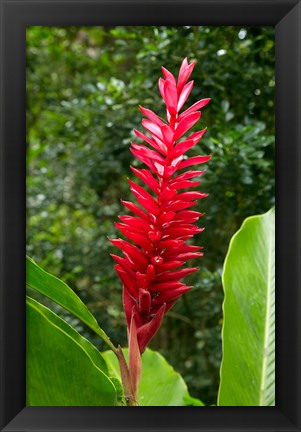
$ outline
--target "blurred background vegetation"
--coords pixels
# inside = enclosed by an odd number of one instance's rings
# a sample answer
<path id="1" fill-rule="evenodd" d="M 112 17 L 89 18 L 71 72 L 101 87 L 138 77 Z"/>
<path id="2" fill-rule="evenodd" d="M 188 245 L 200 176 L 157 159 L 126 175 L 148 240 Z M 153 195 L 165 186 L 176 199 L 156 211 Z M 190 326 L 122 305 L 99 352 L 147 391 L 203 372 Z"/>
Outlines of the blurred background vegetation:
<path id="1" fill-rule="evenodd" d="M 118 27 L 31 27 L 27 30 L 27 252 L 43 268 L 66 281 L 79 295 L 96 316 L 100 324 L 116 344 L 126 345 L 126 329 L 121 296 L 121 284 L 114 271 L 114 264 L 109 254 L 114 250 L 107 237 L 118 237 L 113 224 L 124 211 L 119 198 L 130 199 L 127 178 L 132 176 L 129 166 L 134 161 L 129 149 L 134 127 L 141 130 L 139 103 L 164 116 L 165 112 L 157 87 L 161 64 L 176 74 L 184 56 L 197 61 L 193 76 L 195 83 L 188 105 L 208 96 L 213 100 L 203 111 L 198 129 L 209 126 L 203 139 L 190 154 L 213 154 L 200 189 L 211 194 L 198 205 L 198 210 L 206 213 L 201 222 L 207 229 L 194 240 L 205 247 L 204 258 L 190 264 L 200 266 L 200 271 L 186 282 L 195 288 L 183 297 L 167 315 L 163 326 L 149 347 L 159 350 L 185 379 L 192 395 L 201 399 L 207 404 L 215 404 L 219 379 L 223 295 L 220 277 L 230 238 L 247 216 L 266 212 L 274 203 L 274 29 L 270 27 L 154 27 Z M 101 349 L 107 348 L 75 319 L 63 316 Z M 53 306 L 62 316 L 64 311 Z"/>

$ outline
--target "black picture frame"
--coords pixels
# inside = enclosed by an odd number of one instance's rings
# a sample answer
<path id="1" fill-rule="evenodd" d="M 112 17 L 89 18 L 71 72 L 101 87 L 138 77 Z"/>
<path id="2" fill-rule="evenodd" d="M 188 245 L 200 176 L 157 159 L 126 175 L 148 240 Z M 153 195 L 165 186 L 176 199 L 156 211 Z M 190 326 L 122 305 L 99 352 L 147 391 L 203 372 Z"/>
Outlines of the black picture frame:
<path id="1" fill-rule="evenodd" d="M 112 0 L 108 1 L 86 0 L 1 0 L 1 164 L 1 250 L 0 259 L 1 291 L 0 305 L 1 309 L 1 388 L 0 425 L 2 431 L 144 431 L 221 431 L 228 430 L 251 431 L 300 431 L 300 315 L 300 166 L 300 103 L 301 3 L 296 0 L 222 0 L 166 1 Z M 276 258 L 276 407 L 142 407 L 138 409 L 105 407 L 25 407 L 25 400 L 25 186 L 26 164 L 25 125 L 25 70 L 26 26 L 33 25 L 188 25 L 273 25 L 276 30 Z"/>

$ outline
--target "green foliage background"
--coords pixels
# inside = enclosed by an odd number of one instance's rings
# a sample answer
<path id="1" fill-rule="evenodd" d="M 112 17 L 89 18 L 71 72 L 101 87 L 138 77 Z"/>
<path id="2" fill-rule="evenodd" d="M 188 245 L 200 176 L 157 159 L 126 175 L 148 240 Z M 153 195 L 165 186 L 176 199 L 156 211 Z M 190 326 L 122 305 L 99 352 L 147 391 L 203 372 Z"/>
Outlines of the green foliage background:
<path id="1" fill-rule="evenodd" d="M 63 279 L 74 289 L 93 312 L 101 325 L 115 343 L 126 345 L 126 329 L 121 297 L 121 284 L 115 274 L 113 261 L 109 254 L 113 249 L 107 238 L 118 236 L 113 223 L 124 211 L 119 198 L 130 199 L 127 178 L 133 176 L 128 166 L 134 161 L 129 149 L 134 127 L 140 129 L 141 115 L 137 104 L 145 106 L 164 116 L 164 109 L 157 87 L 161 64 L 176 74 L 184 56 L 197 61 L 193 76 L 195 84 L 188 104 L 209 96 L 213 100 L 203 111 L 198 128 L 208 126 L 208 131 L 194 153 L 213 154 L 204 176 L 201 190 L 211 195 L 198 205 L 198 210 L 206 213 L 201 222 L 207 229 L 194 240 L 204 246 L 205 256 L 194 264 L 202 269 L 188 281 L 195 288 L 185 295 L 167 315 L 163 326 L 151 344 L 151 348 L 159 350 L 184 378 L 192 395 L 200 398 L 207 404 L 216 404 L 221 356 L 222 290 L 220 277 L 224 258 L 231 237 L 248 215 L 266 212 L 274 203 L 274 29 L 270 27 L 152 27 L 119 27 L 31 27 L 27 29 L 27 251 L 41 267 Z M 74 325 L 101 349 L 105 349 L 101 342 L 77 321 L 53 306 L 54 310 Z"/>

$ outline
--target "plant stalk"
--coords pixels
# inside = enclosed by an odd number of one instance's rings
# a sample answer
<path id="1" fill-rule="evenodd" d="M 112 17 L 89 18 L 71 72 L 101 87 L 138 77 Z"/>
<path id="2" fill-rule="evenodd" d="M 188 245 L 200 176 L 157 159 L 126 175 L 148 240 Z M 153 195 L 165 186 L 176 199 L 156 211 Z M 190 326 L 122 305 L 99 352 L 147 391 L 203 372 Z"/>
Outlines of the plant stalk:
<path id="1" fill-rule="evenodd" d="M 134 394 L 132 387 L 130 372 L 123 353 L 121 346 L 119 345 L 117 350 L 115 351 L 114 352 L 117 357 L 119 365 L 121 376 L 122 383 L 124 391 L 125 398 L 127 406 L 138 406 L 138 402 L 136 397 Z"/>

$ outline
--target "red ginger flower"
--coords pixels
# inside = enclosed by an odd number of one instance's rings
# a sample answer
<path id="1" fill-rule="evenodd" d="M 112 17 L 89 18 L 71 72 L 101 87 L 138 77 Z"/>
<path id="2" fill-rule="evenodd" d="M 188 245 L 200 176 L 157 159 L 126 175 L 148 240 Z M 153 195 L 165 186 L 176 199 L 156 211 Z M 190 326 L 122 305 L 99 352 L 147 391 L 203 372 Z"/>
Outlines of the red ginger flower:
<path id="1" fill-rule="evenodd" d="M 186 101 L 193 87 L 193 81 L 187 82 L 194 68 L 194 63 L 188 64 L 186 57 L 181 66 L 177 80 L 168 70 L 162 67 L 164 79 L 159 78 L 159 89 L 167 110 L 167 122 L 163 122 L 153 111 L 142 107 L 139 108 L 146 118 L 142 120 L 142 125 L 151 136 L 146 135 L 136 130 L 135 134 L 147 143 L 151 148 L 141 144 L 132 143 L 130 151 L 149 168 L 147 169 L 130 168 L 152 193 L 129 179 L 130 189 L 135 196 L 140 206 L 128 201 L 122 201 L 123 205 L 135 215 L 119 216 L 121 222 L 114 224 L 131 242 L 120 239 L 109 240 L 123 251 L 123 257 L 111 254 L 117 264 L 115 268 L 123 284 L 123 303 L 128 326 L 129 346 L 131 351 L 129 368 L 132 375 L 132 381 L 139 381 L 139 371 L 136 364 L 151 339 L 160 327 L 164 315 L 185 292 L 193 288 L 179 281 L 199 268 L 180 268 L 190 259 L 202 256 L 201 247 L 185 244 L 187 240 L 204 230 L 194 224 L 202 214 L 188 209 L 195 205 L 197 199 L 204 198 L 208 195 L 198 191 L 179 191 L 197 187 L 201 182 L 190 180 L 201 175 L 205 171 L 189 170 L 178 174 L 177 172 L 186 168 L 207 162 L 211 156 L 199 156 L 184 158 L 184 154 L 200 141 L 206 129 L 194 133 L 180 141 L 183 136 L 201 117 L 200 111 L 211 99 L 202 99 L 180 114 L 179 112 Z"/>

